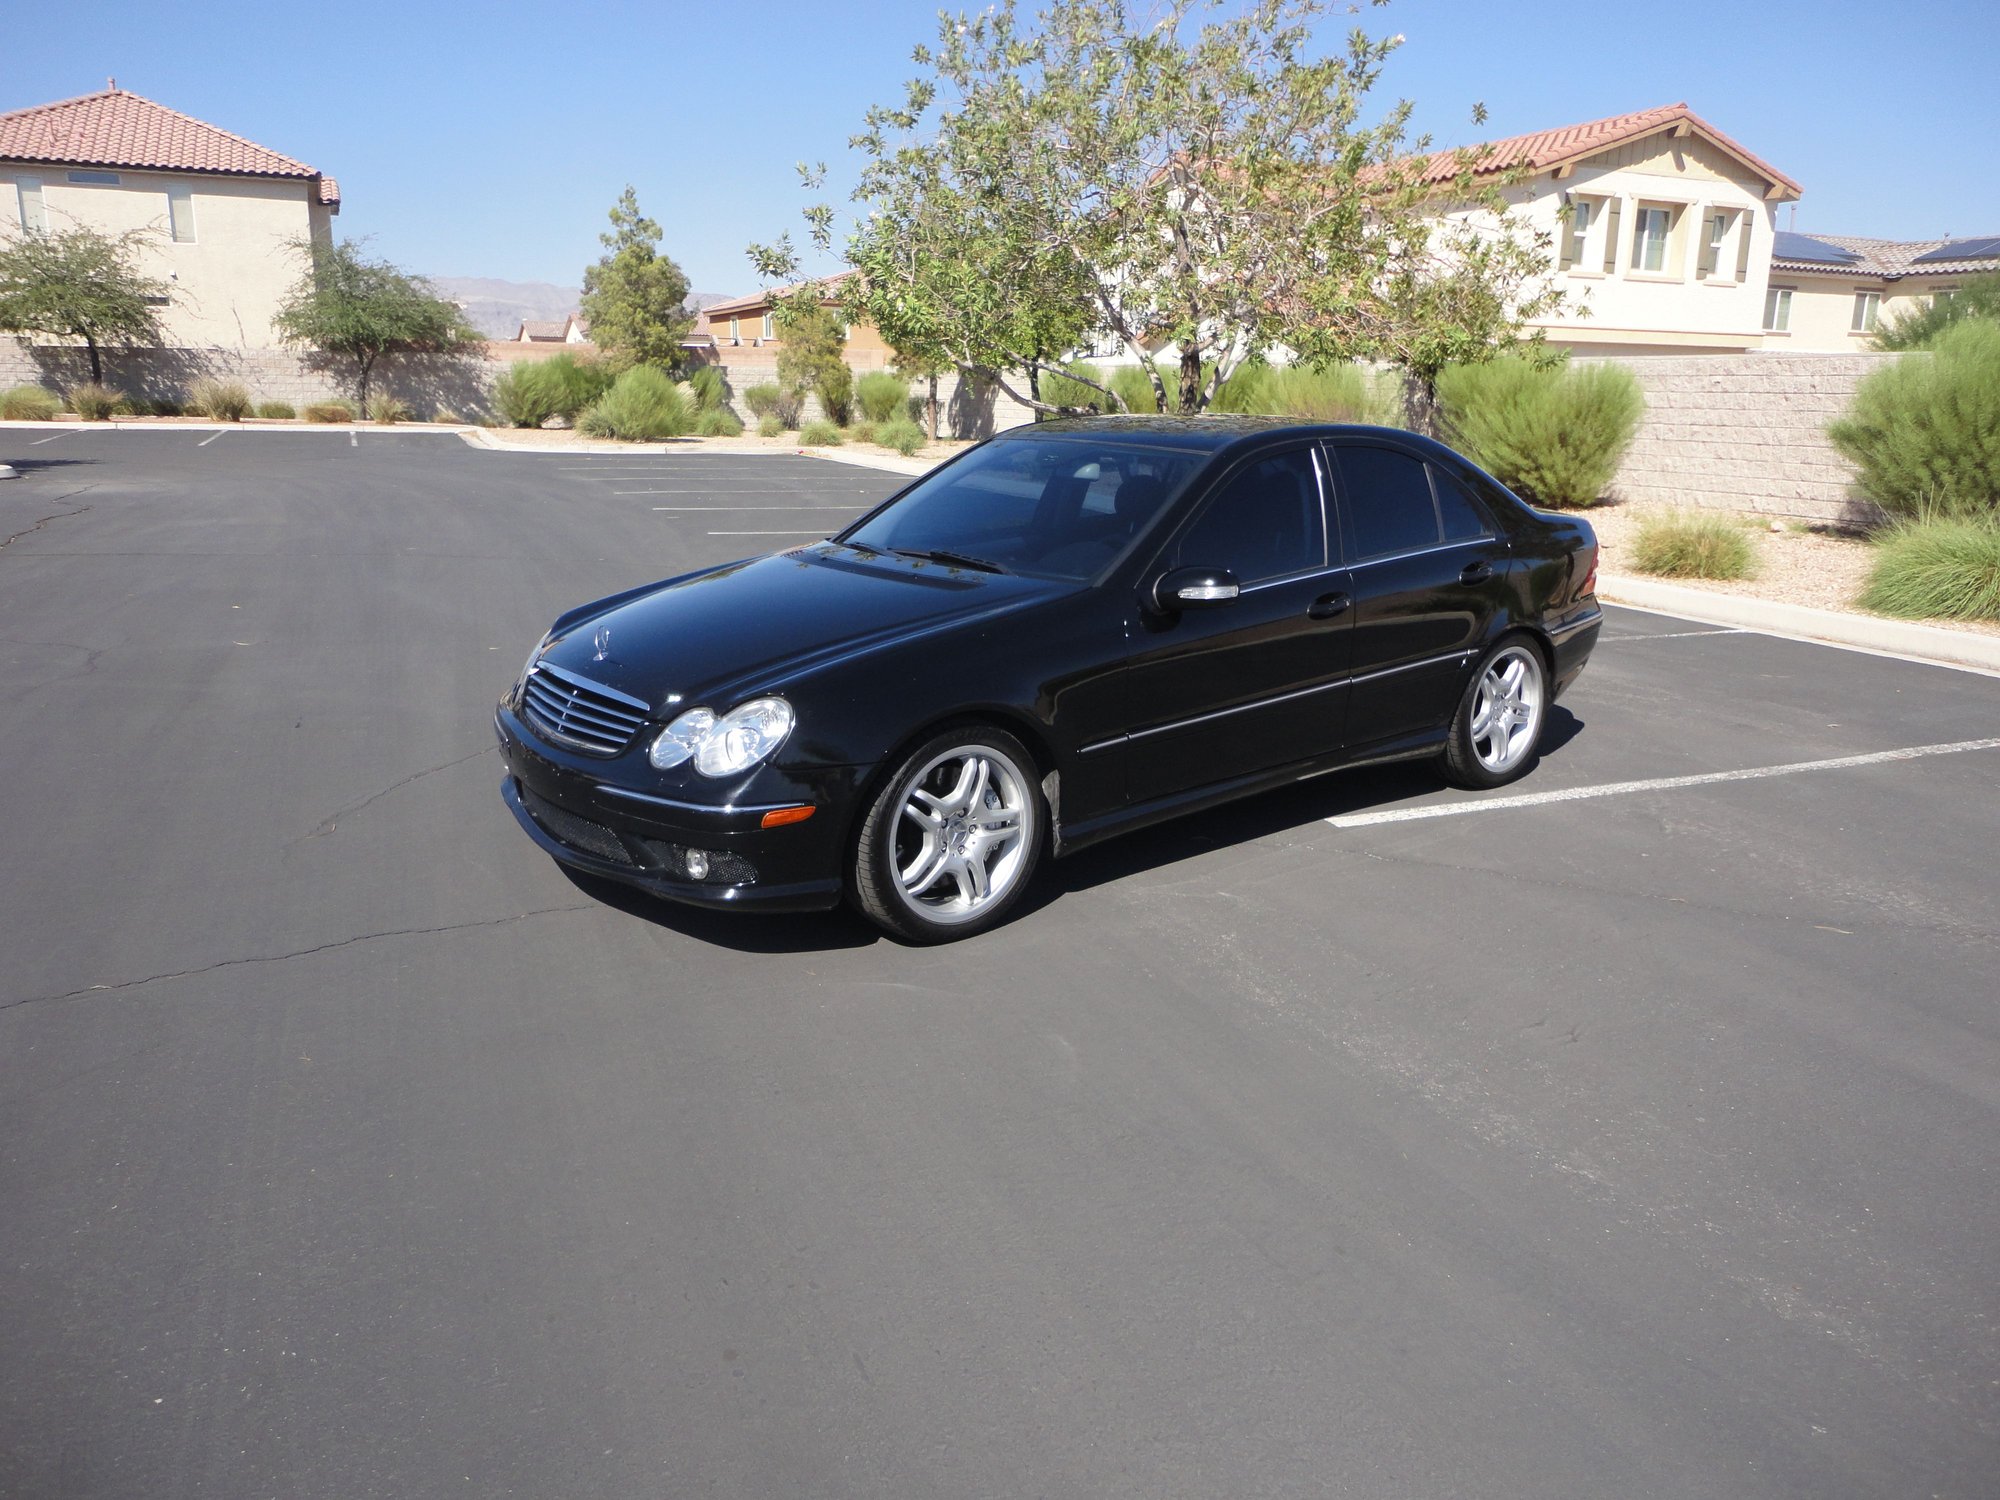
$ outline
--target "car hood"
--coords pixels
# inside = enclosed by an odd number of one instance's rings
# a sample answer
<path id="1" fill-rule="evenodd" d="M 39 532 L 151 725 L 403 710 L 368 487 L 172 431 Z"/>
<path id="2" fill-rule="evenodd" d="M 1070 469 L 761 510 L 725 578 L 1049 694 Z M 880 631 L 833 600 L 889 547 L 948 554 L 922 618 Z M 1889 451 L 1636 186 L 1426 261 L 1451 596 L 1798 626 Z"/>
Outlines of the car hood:
<path id="1" fill-rule="evenodd" d="M 927 561 L 872 555 L 834 543 L 821 543 L 676 579 L 635 596 L 617 596 L 606 608 L 565 620 L 539 659 L 644 700 L 664 719 L 675 706 L 704 705 L 723 712 L 747 695 L 780 689 L 829 661 L 887 648 L 907 639 L 1005 613 L 1072 591 L 1077 585 L 963 569 Z"/>

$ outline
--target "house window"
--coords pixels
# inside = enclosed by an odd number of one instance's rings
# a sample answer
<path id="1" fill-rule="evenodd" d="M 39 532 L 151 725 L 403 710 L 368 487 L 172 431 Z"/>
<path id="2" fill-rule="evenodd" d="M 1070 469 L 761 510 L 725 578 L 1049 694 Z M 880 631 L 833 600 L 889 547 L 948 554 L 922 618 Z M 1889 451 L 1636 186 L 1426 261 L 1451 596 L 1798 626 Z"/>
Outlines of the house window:
<path id="1" fill-rule="evenodd" d="M 172 241 L 180 243 L 189 243 L 195 240 L 195 225 L 191 189 L 184 186 L 175 186 L 168 189 L 168 212 Z"/>
<path id="2" fill-rule="evenodd" d="M 1567 234 L 1567 252 L 1566 265 L 1582 263 L 1585 257 L 1588 238 L 1594 215 L 1595 203 L 1590 199 L 1578 197 L 1571 201 L 1571 213 Z"/>
<path id="3" fill-rule="evenodd" d="M 739 318 L 731 317 L 729 321 L 729 335 L 732 345 L 740 345 L 741 341 Z"/>
<path id="4" fill-rule="evenodd" d="M 68 171 L 67 180 L 70 184 L 88 185 L 119 185 L 121 180 L 118 173 L 101 171 Z"/>
<path id="5" fill-rule="evenodd" d="M 1724 277 L 1725 244 L 1735 217 L 1732 210 L 1714 210 L 1704 218 L 1704 237 L 1696 274 L 1701 278 Z"/>
<path id="6" fill-rule="evenodd" d="M 28 233 L 43 234 L 47 233 L 47 219 L 42 183 L 39 178 L 23 177 L 17 180 L 20 220 L 23 231 Z"/>
<path id="7" fill-rule="evenodd" d="M 1669 236 L 1672 225 L 1672 214 L 1668 208 L 1646 206 L 1639 209 L 1634 229 L 1632 260 L 1633 270 L 1659 274 L 1665 271 Z"/>
<path id="8" fill-rule="evenodd" d="M 766 340 L 775 339 L 774 314 L 767 313 L 762 316 L 761 325 L 761 337 Z"/>
<path id="9" fill-rule="evenodd" d="M 1850 332 L 1873 333 L 1877 326 L 1881 296 L 1878 291 L 1861 291 L 1856 294 Z"/>
<path id="10" fill-rule="evenodd" d="M 1783 332 L 1788 331 L 1793 288 L 1771 287 L 1767 293 L 1763 326 L 1766 332 Z"/>

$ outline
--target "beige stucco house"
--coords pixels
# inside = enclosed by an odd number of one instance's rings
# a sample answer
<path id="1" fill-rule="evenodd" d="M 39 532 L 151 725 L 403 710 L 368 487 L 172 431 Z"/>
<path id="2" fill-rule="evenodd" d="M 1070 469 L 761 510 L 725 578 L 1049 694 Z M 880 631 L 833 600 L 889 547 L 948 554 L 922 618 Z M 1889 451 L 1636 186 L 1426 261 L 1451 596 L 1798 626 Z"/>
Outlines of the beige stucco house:
<path id="1" fill-rule="evenodd" d="M 1950 297 L 1971 277 L 2000 271 L 2000 236 L 1950 240 L 1893 241 L 1861 237 L 1780 232 L 1777 239 L 1764 310 L 1765 348 L 1798 352 L 1847 353 L 1864 351 L 1876 329 L 1935 297 Z"/>
<path id="2" fill-rule="evenodd" d="M 0 114 L 0 239 L 83 224 L 111 234 L 137 229 L 146 237 L 140 267 L 173 289 L 160 314 L 167 345 L 195 349 L 268 349 L 279 344 L 271 318 L 304 269 L 300 241 L 329 238 L 340 200 L 337 182 L 310 166 L 114 86 L 99 93 Z"/>

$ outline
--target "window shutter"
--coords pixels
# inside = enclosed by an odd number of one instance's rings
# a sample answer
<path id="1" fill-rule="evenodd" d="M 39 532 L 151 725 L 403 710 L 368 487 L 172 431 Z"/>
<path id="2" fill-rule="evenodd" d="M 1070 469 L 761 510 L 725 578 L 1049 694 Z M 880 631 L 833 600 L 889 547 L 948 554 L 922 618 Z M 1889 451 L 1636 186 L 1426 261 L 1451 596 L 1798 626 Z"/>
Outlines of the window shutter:
<path id="1" fill-rule="evenodd" d="M 1575 205 L 1573 196 L 1565 191 L 1562 195 L 1562 204 L 1567 213 L 1559 226 L 1559 269 L 1568 270 L 1574 261 L 1575 225 L 1574 221 Z"/>
<path id="2" fill-rule="evenodd" d="M 1739 240 L 1736 275 L 1739 282 L 1747 281 L 1750 263 L 1753 225 L 1753 215 L 1747 211 L 1743 216 L 1743 223 Z"/>
<path id="3" fill-rule="evenodd" d="M 1612 197 L 1607 202 L 1604 272 L 1608 274 L 1615 272 L 1620 230 L 1622 198 Z"/>
<path id="4" fill-rule="evenodd" d="M 1697 253 L 1695 262 L 1696 280 L 1706 280 L 1717 268 L 1719 253 L 1712 241 L 1713 222 L 1714 216 L 1713 212 L 1705 208 L 1698 218 L 1697 239 Z"/>

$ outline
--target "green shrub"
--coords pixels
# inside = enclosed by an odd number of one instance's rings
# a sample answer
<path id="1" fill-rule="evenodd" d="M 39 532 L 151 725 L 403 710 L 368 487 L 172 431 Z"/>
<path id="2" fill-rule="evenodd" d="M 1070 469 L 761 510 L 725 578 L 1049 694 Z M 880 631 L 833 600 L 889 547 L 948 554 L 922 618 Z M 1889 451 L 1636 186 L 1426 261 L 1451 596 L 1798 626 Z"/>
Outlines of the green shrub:
<path id="1" fill-rule="evenodd" d="M 858 420 L 849 425 L 845 435 L 848 441 L 871 444 L 877 442 L 877 423 L 867 420 Z"/>
<path id="2" fill-rule="evenodd" d="M 909 384 L 906 379 L 888 371 L 874 371 L 860 377 L 854 386 L 855 399 L 864 417 L 876 424 L 888 422 L 900 414 L 909 397 Z"/>
<path id="3" fill-rule="evenodd" d="M 689 432 L 695 419 L 691 404 L 667 375 L 654 367 L 636 365 L 620 374 L 608 392 L 579 416 L 577 428 L 587 435 L 633 441 L 659 441 Z"/>
<path id="4" fill-rule="evenodd" d="M 81 419 L 89 421 L 103 421 L 129 410 L 124 393 L 95 382 L 85 382 L 72 387 L 68 394 L 69 406 Z"/>
<path id="5" fill-rule="evenodd" d="M 533 366 L 521 361 L 497 377 L 490 390 L 491 407 L 509 425 L 521 428 L 538 428 L 556 414 L 553 392 L 533 375 Z"/>
<path id="6" fill-rule="evenodd" d="M 156 417 L 170 418 L 183 416 L 185 409 L 181 403 L 169 398 L 152 398 L 148 399 L 128 399 L 127 405 L 129 409 Z"/>
<path id="7" fill-rule="evenodd" d="M 854 396 L 854 379 L 852 370 L 842 361 L 827 362 L 819 369 L 813 388 L 825 417 L 837 425 L 845 425 L 852 416 Z"/>
<path id="8" fill-rule="evenodd" d="M 771 438 L 782 436 L 787 429 L 782 421 L 774 415 L 767 415 L 759 419 L 757 430 L 760 437 Z"/>
<path id="9" fill-rule="evenodd" d="M 55 419 L 61 410 L 60 400 L 54 393 L 36 385 L 20 385 L 0 393 L 0 420 L 17 421 L 47 421 Z"/>
<path id="10" fill-rule="evenodd" d="M 740 436 L 744 430 L 742 422 L 727 407 L 717 407 L 700 412 L 695 428 L 696 435 L 703 437 L 719 437 L 732 438 Z"/>
<path id="11" fill-rule="evenodd" d="M 1042 373 L 1039 382 L 1039 393 L 1042 400 L 1063 407 L 1080 407 L 1099 413 L 1111 409 L 1110 399 L 1103 391 L 1072 377 L 1082 376 L 1101 385 L 1105 383 L 1105 373 L 1094 365 L 1079 361 L 1067 366 L 1068 374 Z M 1054 414 L 1038 412 L 1038 417 L 1051 418 Z"/>
<path id="12" fill-rule="evenodd" d="M 309 404 L 302 410 L 305 421 L 315 423 L 332 424 L 353 422 L 354 409 L 346 402 L 335 401 Z"/>
<path id="13" fill-rule="evenodd" d="M 603 397 L 614 384 L 614 373 L 602 363 L 592 359 L 582 359 L 568 353 L 559 353 L 530 367 L 530 380 L 542 390 L 552 406 L 555 415 L 573 420 L 578 413 Z"/>
<path id="14" fill-rule="evenodd" d="M 912 456 L 925 444 L 926 438 L 922 429 L 916 424 L 907 420 L 897 420 L 884 425 L 877 431 L 876 440 L 882 445 L 888 447 L 905 456 Z"/>
<path id="15" fill-rule="evenodd" d="M 726 377 L 719 366 L 703 365 L 695 368 L 689 377 L 688 383 L 694 392 L 699 412 L 708 412 L 723 408 L 726 404 L 728 391 Z"/>
<path id="16" fill-rule="evenodd" d="M 297 418 L 296 410 L 290 403 L 278 401 L 260 403 L 256 409 L 256 415 L 261 418 L 289 420 Z"/>
<path id="17" fill-rule="evenodd" d="M 798 430 L 803 417 L 804 393 L 794 390 L 787 390 L 781 387 L 774 408 L 774 414 L 787 430 Z"/>
<path id="18" fill-rule="evenodd" d="M 2000 518 L 1986 517 L 1941 517 L 1901 523 L 1885 532 L 1877 543 L 1877 557 L 1859 601 L 1864 608 L 1885 614 L 1916 618 L 2000 620 Z"/>
<path id="19" fill-rule="evenodd" d="M 1112 391 L 1123 400 L 1127 409 L 1134 414 L 1151 414 L 1159 412 L 1159 405 L 1146 370 L 1138 366 L 1119 366 L 1110 371 L 1106 383 Z"/>
<path id="20" fill-rule="evenodd" d="M 1969 317 L 2000 321 L 2000 271 L 1971 278 L 1950 297 L 1933 296 L 1921 305 L 1906 310 L 1881 329 L 1871 343 L 1876 350 L 1899 351 L 1932 349 L 1943 332 Z"/>
<path id="21" fill-rule="evenodd" d="M 1641 521 L 1634 547 L 1634 566 L 1641 572 L 1664 577 L 1716 579 L 1741 579 L 1754 571 L 1754 555 L 1749 534 L 1742 525 L 1729 517 L 1711 512 L 1650 514 Z"/>
<path id="22" fill-rule="evenodd" d="M 775 415 L 782 393 L 776 384 L 766 382 L 747 388 L 742 395 L 743 404 L 753 415 L 761 419 Z"/>
<path id="23" fill-rule="evenodd" d="M 389 425 L 408 420 L 412 414 L 410 408 L 396 397 L 386 394 L 376 394 L 369 399 L 367 411 L 370 421 L 383 425 Z"/>
<path id="24" fill-rule="evenodd" d="M 817 419 L 805 424 L 799 434 L 801 444 L 812 446 L 839 446 L 844 441 L 840 428 L 832 422 L 824 419 Z"/>
<path id="25" fill-rule="evenodd" d="M 1447 432 L 1454 445 L 1523 498 L 1542 506 L 1587 507 L 1602 497 L 1639 427 L 1645 401 L 1635 376 L 1623 367 L 1606 364 L 1550 368 L 1516 358 L 1501 358 L 1483 364 L 1450 366 L 1439 375 L 1437 390 Z"/>
<path id="26" fill-rule="evenodd" d="M 1857 465 L 1861 489 L 1883 509 L 1904 517 L 1991 515 L 2000 510 L 2000 322 L 1969 318 L 1940 332 L 1931 353 L 1907 356 L 1863 379 L 1845 416 L 1828 425 L 1828 434 L 1837 449 Z"/>
<path id="27" fill-rule="evenodd" d="M 1247 364 L 1238 369 L 1222 384 L 1210 406 L 1215 411 L 1284 416 L 1319 422 L 1400 425 L 1401 401 L 1394 377 L 1372 373 L 1350 363 L 1317 368 Z"/>
<path id="28" fill-rule="evenodd" d="M 184 410 L 190 415 L 226 421 L 240 421 L 252 411 L 252 399 L 245 385 L 239 381 L 204 376 L 194 381 L 189 388 Z"/>

